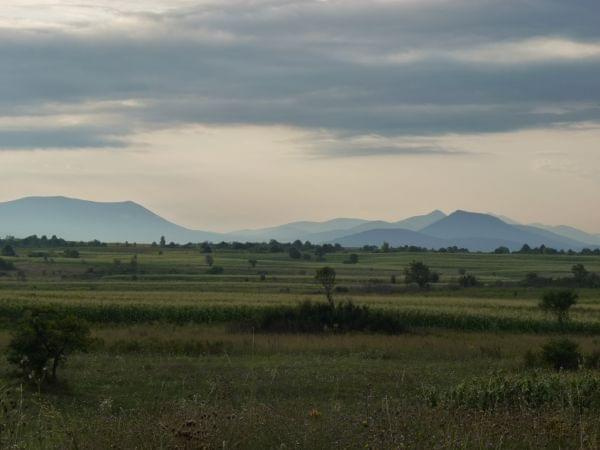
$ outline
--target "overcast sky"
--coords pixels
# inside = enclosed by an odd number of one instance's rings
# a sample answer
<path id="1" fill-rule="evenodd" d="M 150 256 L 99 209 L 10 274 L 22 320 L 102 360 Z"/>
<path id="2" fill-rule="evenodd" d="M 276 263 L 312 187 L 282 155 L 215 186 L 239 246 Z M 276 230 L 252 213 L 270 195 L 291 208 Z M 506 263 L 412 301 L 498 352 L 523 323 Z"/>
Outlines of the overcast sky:
<path id="1" fill-rule="evenodd" d="M 190 227 L 220 231 L 277 224 L 300 219 L 322 220 L 339 216 L 394 220 L 435 209 L 491 211 L 525 222 L 564 223 L 600 233 L 600 2 L 594 0 L 402 0 L 398 1 L 310 0 L 198 1 L 186 0 L 3 0 L 0 11 L 0 201 L 31 195 L 63 195 L 101 201 L 133 200 L 174 221 Z"/>

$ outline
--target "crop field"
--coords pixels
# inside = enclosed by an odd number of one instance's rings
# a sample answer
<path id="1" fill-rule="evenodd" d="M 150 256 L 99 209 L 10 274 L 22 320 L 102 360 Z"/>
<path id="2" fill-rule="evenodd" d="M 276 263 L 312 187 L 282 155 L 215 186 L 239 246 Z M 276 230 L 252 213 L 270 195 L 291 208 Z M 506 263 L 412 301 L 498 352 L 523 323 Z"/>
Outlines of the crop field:
<path id="1" fill-rule="evenodd" d="M 4 356 L 0 360 L 0 448 L 148 449 L 153 448 L 303 448 L 600 448 L 600 366 L 587 366 L 575 371 L 558 371 L 532 361 L 532 356 L 550 340 L 565 337 L 577 343 L 582 355 L 600 354 L 600 288 L 577 287 L 578 301 L 564 324 L 538 306 L 544 293 L 556 287 L 526 284 L 528 273 L 559 280 L 572 277 L 572 266 L 582 263 L 590 273 L 600 273 L 600 257 L 583 255 L 373 252 L 355 251 L 359 262 L 348 264 L 349 251 L 328 252 L 324 261 L 292 258 L 286 253 L 258 253 L 244 250 L 212 249 L 210 265 L 200 248 L 163 248 L 144 245 L 111 245 L 100 247 L 80 246 L 76 257 L 65 257 L 62 248 L 16 248 L 17 257 L 2 257 L 15 267 L 0 272 L 0 347 L 6 350 L 20 318 L 29 310 L 50 309 L 87 320 L 94 340 L 88 351 L 71 354 L 53 385 L 33 387 L 19 380 Z M 263 331 L 257 325 L 265 315 L 283 311 L 290 315 L 300 303 L 323 304 L 327 301 L 314 273 L 325 265 L 336 270 L 333 298 L 339 304 L 350 302 L 402 324 L 402 332 L 335 331 L 295 333 Z M 404 270 L 416 259 L 439 274 L 439 280 L 424 288 L 404 283 Z M 461 287 L 458 278 L 466 273 L 477 277 L 477 286 Z"/>

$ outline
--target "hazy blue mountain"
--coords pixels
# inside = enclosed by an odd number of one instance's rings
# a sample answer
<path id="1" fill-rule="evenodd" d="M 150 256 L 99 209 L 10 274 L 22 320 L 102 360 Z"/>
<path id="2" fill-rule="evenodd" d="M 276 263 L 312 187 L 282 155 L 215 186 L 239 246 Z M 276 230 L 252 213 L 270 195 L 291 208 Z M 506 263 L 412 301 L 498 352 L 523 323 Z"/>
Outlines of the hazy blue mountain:
<path id="1" fill-rule="evenodd" d="M 541 228 L 554 233 L 561 236 L 578 241 L 592 245 L 600 245 L 600 235 L 591 234 L 578 229 L 573 227 L 562 225 L 557 226 L 553 226 L 536 223 L 531 225 L 538 228 Z"/>
<path id="2" fill-rule="evenodd" d="M 0 204 L 0 236 L 56 235 L 66 239 L 86 241 L 96 239 L 107 242 L 124 241 L 145 243 L 157 241 L 164 235 L 167 240 L 180 243 L 210 241 L 265 241 L 276 239 L 282 242 L 290 242 L 298 239 L 315 243 L 336 242 L 346 246 L 381 245 L 385 240 L 393 246 L 412 245 L 430 248 L 454 246 L 469 248 L 474 251 L 489 251 L 501 246 L 519 250 L 525 243 L 533 247 L 543 245 L 559 249 L 578 249 L 600 245 L 600 237 L 586 233 L 571 227 L 554 227 L 508 224 L 494 215 L 457 211 L 447 216 L 442 212 L 437 210 L 425 215 L 413 217 L 396 222 L 374 221 L 352 218 L 340 218 L 322 222 L 300 221 L 274 227 L 223 234 L 188 229 L 168 221 L 134 202 L 101 203 L 62 197 L 29 197 Z"/>
<path id="3" fill-rule="evenodd" d="M 349 229 L 369 221 L 366 220 L 353 218 L 337 218 L 330 220 L 321 222 L 311 221 L 299 221 L 272 227 L 256 229 L 249 229 L 236 231 L 226 234 L 230 239 L 240 241 L 267 241 L 274 239 L 283 242 L 293 241 L 298 239 L 305 241 L 320 233 L 329 233 L 333 232 L 332 236 L 336 236 L 348 229 Z"/>
<path id="4" fill-rule="evenodd" d="M 109 203 L 88 201 L 63 197 L 28 197 L 0 204 L 0 236 L 12 235 L 18 237 L 25 237 L 33 234 L 50 236 L 54 235 L 71 240 L 82 240 L 86 241 L 96 239 L 107 242 L 124 241 L 146 243 L 157 241 L 164 235 L 168 241 L 183 242 L 197 242 L 223 239 L 221 234 L 190 230 L 166 220 L 134 202 L 123 202 Z"/>
<path id="5" fill-rule="evenodd" d="M 377 220 L 371 221 L 362 219 L 346 218 L 340 218 L 322 222 L 311 222 L 307 221 L 295 222 L 279 226 L 252 230 L 242 230 L 229 233 L 230 238 L 242 241 L 266 241 L 273 239 L 284 242 L 291 241 L 298 239 L 315 243 L 329 242 L 345 236 L 359 233 L 364 231 L 380 229 L 396 229 L 401 228 L 415 231 L 439 220 L 446 215 L 442 212 L 437 210 L 428 214 L 409 218 L 396 222 L 390 222 Z"/>
<path id="6" fill-rule="evenodd" d="M 394 223 L 398 229 L 399 228 L 415 231 L 419 231 L 428 226 L 433 224 L 446 217 L 445 213 L 439 210 L 435 210 L 428 214 L 411 217 Z"/>
<path id="7" fill-rule="evenodd" d="M 393 246 L 408 245 L 414 245 L 429 248 L 436 248 L 456 246 L 474 251 L 491 251 L 501 246 L 505 246 L 513 250 L 519 250 L 525 243 L 534 248 L 541 245 L 558 249 L 572 249 L 576 250 L 586 247 L 584 243 L 575 240 L 563 237 L 549 231 L 530 226 L 508 224 L 496 217 L 488 214 L 473 213 L 459 210 L 445 217 L 417 232 L 403 229 L 379 229 L 365 231 L 339 238 L 333 241 L 342 245 L 352 247 L 360 247 L 364 245 L 381 245 L 384 241 Z"/>
<path id="8" fill-rule="evenodd" d="M 428 248 L 438 248 L 447 246 L 447 241 L 443 239 L 439 239 L 435 237 L 426 235 L 422 233 L 404 229 L 375 229 L 360 232 L 355 234 L 336 239 L 334 242 L 346 247 L 361 247 L 365 245 L 371 245 L 380 246 L 384 242 L 388 242 L 391 246 L 395 247 L 407 245 L 411 245 Z"/>
<path id="9" fill-rule="evenodd" d="M 422 233 L 439 238 L 463 243 L 470 242 L 473 248 L 479 247 L 483 250 L 488 250 L 500 245 L 504 245 L 512 249 L 517 249 L 526 244 L 532 247 L 543 245 L 559 249 L 580 249 L 585 245 L 581 242 L 567 238 L 548 231 L 529 226 L 507 224 L 498 218 L 488 214 L 474 213 L 459 210 L 431 225 L 421 230 Z"/>
<path id="10" fill-rule="evenodd" d="M 521 225 L 521 223 L 515 220 L 504 215 L 497 214 L 489 212 L 488 213 L 484 213 L 498 218 L 504 222 L 513 225 Z"/>

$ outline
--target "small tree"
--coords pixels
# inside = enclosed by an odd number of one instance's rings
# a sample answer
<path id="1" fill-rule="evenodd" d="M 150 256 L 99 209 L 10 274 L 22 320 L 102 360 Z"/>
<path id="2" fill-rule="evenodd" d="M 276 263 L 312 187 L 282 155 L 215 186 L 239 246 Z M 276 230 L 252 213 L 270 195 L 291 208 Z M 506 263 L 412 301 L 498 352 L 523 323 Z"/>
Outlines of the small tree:
<path id="1" fill-rule="evenodd" d="M 210 267 L 212 267 L 214 263 L 214 259 L 212 255 L 210 254 L 206 254 L 205 259 L 206 264 Z"/>
<path id="2" fill-rule="evenodd" d="M 570 290 L 560 290 L 556 291 L 551 291 L 544 294 L 540 303 L 539 306 L 542 310 L 554 314 L 561 325 L 565 323 L 568 319 L 568 314 L 571 307 L 577 303 L 578 295 L 574 292 Z"/>
<path id="3" fill-rule="evenodd" d="M 300 259 L 302 256 L 301 252 L 295 247 L 293 246 L 289 248 L 289 254 L 290 258 L 295 259 Z"/>
<path id="4" fill-rule="evenodd" d="M 580 283 L 585 282 L 589 274 L 589 273 L 583 264 L 575 264 L 577 265 L 573 265 L 571 271 L 576 281 Z"/>
<path id="5" fill-rule="evenodd" d="M 73 316 L 63 316 L 50 311 L 41 312 L 27 312 L 14 333 L 9 345 L 7 358 L 9 362 L 18 366 L 24 378 L 41 382 L 46 381 L 54 382 L 57 378 L 57 370 L 60 364 L 65 362 L 68 355 L 75 351 L 86 351 L 91 343 L 89 327 L 86 322 Z"/>
<path id="6" fill-rule="evenodd" d="M 0 252 L 1 256 L 9 257 L 13 257 L 17 256 L 17 255 L 13 247 L 9 244 L 5 244 Z"/>
<path id="7" fill-rule="evenodd" d="M 201 245 L 201 249 L 202 253 L 212 253 L 212 249 L 209 243 L 207 242 L 203 242 Z"/>
<path id="8" fill-rule="evenodd" d="M 323 286 L 327 300 L 332 308 L 333 306 L 334 308 L 333 291 L 335 284 L 336 277 L 336 273 L 334 269 L 326 266 L 321 268 L 316 271 L 315 279 Z"/>
<path id="9" fill-rule="evenodd" d="M 390 244 L 387 242 L 383 242 L 381 246 L 381 252 L 386 253 L 390 251 Z"/>
<path id="10" fill-rule="evenodd" d="M 458 283 L 461 287 L 465 288 L 477 286 L 479 283 L 478 279 L 473 275 L 465 272 L 465 273 L 461 275 L 458 279 Z"/>
<path id="11" fill-rule="evenodd" d="M 14 270 L 15 270 L 15 267 L 13 263 L 9 261 L 3 260 L 5 259 L 0 258 L 0 271 L 3 270 L 7 271 Z"/>
<path id="12" fill-rule="evenodd" d="M 258 262 L 258 260 L 253 258 L 249 259 L 248 260 L 249 265 L 253 268 L 255 268 Z"/>
<path id="13" fill-rule="evenodd" d="M 359 258 L 358 254 L 353 253 L 351 254 L 350 254 L 346 263 L 351 264 L 356 264 L 359 262 Z"/>
<path id="14" fill-rule="evenodd" d="M 160 241 L 160 247 L 163 247 L 163 249 L 166 245 L 166 241 L 165 236 L 161 236 Z"/>
<path id="15" fill-rule="evenodd" d="M 428 286 L 429 282 L 437 282 L 439 279 L 439 275 L 436 273 L 431 271 L 429 267 L 422 262 L 412 261 L 409 266 L 409 267 L 405 269 L 405 283 L 407 284 L 416 283 L 422 289 Z"/>

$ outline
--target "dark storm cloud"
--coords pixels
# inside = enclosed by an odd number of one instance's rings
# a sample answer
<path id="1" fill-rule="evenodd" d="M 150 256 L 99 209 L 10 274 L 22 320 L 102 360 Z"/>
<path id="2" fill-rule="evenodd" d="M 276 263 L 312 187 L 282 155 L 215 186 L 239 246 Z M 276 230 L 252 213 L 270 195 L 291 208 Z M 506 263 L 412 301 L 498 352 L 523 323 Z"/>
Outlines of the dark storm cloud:
<path id="1" fill-rule="evenodd" d="M 600 8 L 598 1 L 504 1 L 454 1 L 404 2 L 303 2 L 297 1 L 227 2 L 172 11 L 167 14 L 136 14 L 136 33 L 81 25 L 85 30 L 0 30 L 0 115 L 50 115 L 72 109 L 93 114 L 97 102 L 114 102 L 110 108 L 117 124 L 131 132 L 187 124 L 273 124 L 325 130 L 342 135 L 378 134 L 389 137 L 432 136 L 449 133 L 482 133 L 600 121 L 600 52 L 600 30 L 597 24 Z M 57 128 L 50 130 L 25 130 L 21 133 L 0 132 L 0 148 L 76 147 L 123 146 L 124 138 L 115 138 L 109 127 L 102 129 Z M 542 39 L 571 43 L 563 52 L 543 54 L 538 58 L 519 55 L 520 44 Z M 396 147 L 349 150 L 363 154 L 406 154 Z M 119 101 L 134 101 L 136 106 L 120 106 Z M 332 155 L 340 155 L 340 147 L 330 147 Z M 418 154 L 437 154 L 433 147 Z"/>

